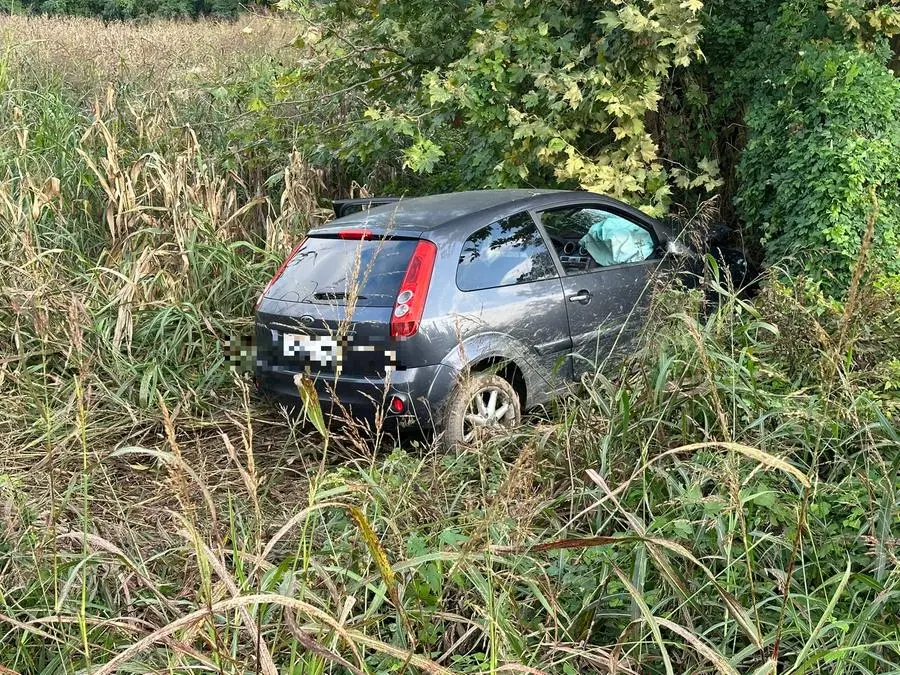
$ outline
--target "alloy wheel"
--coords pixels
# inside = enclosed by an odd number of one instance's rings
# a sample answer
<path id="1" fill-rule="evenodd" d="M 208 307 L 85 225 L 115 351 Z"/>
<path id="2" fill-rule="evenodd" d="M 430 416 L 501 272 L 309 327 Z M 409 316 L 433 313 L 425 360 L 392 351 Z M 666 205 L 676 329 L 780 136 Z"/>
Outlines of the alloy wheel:
<path id="1" fill-rule="evenodd" d="M 474 395 L 467 408 L 463 423 L 463 441 L 467 443 L 482 439 L 502 428 L 511 427 L 515 422 L 515 408 L 507 393 L 496 387 L 487 387 L 480 390 Z"/>

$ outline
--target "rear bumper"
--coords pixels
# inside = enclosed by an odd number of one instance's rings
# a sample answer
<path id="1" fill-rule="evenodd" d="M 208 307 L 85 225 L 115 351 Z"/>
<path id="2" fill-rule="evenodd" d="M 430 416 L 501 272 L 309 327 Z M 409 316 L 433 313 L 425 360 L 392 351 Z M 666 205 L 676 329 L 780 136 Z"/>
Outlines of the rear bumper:
<path id="1" fill-rule="evenodd" d="M 322 411 L 327 418 L 339 420 L 347 416 L 373 424 L 381 413 L 384 421 L 406 426 L 435 427 L 446 397 L 456 380 L 457 372 L 445 364 L 393 371 L 388 378 L 364 378 L 342 375 L 338 378 L 328 375 L 307 375 L 314 383 Z M 301 406 L 301 399 L 294 378 L 299 372 L 276 366 L 256 367 L 257 383 L 261 393 L 293 406 Z M 388 405 L 396 395 L 406 402 L 404 413 L 396 414 Z"/>

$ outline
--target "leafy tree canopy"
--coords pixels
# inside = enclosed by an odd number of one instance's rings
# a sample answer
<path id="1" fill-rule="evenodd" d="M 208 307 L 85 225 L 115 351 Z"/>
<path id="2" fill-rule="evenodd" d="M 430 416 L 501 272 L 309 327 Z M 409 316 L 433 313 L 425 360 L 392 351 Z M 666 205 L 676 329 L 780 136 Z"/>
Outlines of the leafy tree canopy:
<path id="1" fill-rule="evenodd" d="M 495 187 L 521 184 L 578 186 L 620 197 L 659 215 L 669 202 L 668 174 L 646 125 L 646 116 L 658 106 L 663 83 L 673 69 L 687 67 L 699 54 L 701 0 L 572 0 L 479 2 L 410 0 L 374 4 L 364 0 L 342 0 L 327 4 L 282 3 L 299 14 L 308 28 L 298 41 L 311 63 L 326 64 L 315 71 L 315 77 L 354 93 L 331 110 L 345 121 L 326 142 L 343 160 L 367 164 L 401 146 L 404 168 L 440 175 L 448 186 Z M 299 82 L 308 80 L 303 66 L 294 75 Z M 714 174 L 714 163 L 704 165 Z"/>

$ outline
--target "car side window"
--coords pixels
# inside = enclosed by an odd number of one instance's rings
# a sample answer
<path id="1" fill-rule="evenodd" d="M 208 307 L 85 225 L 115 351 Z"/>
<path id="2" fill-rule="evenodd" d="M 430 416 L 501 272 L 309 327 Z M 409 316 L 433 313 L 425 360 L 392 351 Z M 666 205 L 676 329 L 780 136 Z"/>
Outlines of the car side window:
<path id="1" fill-rule="evenodd" d="M 460 290 L 469 291 L 526 283 L 551 278 L 558 276 L 549 249 L 530 215 L 523 212 L 494 222 L 474 232 L 464 243 L 460 256 L 457 271 L 457 285 Z"/>
<path id="2" fill-rule="evenodd" d="M 640 262 L 652 258 L 657 251 L 655 240 L 649 230 L 633 221 L 597 206 L 570 206 L 545 211 L 540 214 L 541 222 L 548 234 L 564 269 L 567 274 L 576 274 L 601 268 Z"/>

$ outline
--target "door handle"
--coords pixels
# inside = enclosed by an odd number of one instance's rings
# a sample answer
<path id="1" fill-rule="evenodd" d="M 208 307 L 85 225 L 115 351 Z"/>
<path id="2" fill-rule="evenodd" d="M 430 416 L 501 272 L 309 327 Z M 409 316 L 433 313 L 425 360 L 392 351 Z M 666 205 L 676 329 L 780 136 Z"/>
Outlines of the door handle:
<path id="1" fill-rule="evenodd" d="M 587 304 L 592 300 L 592 295 L 589 291 L 581 289 L 575 294 L 569 296 L 568 301 L 572 302 L 576 302 L 582 304 Z"/>

